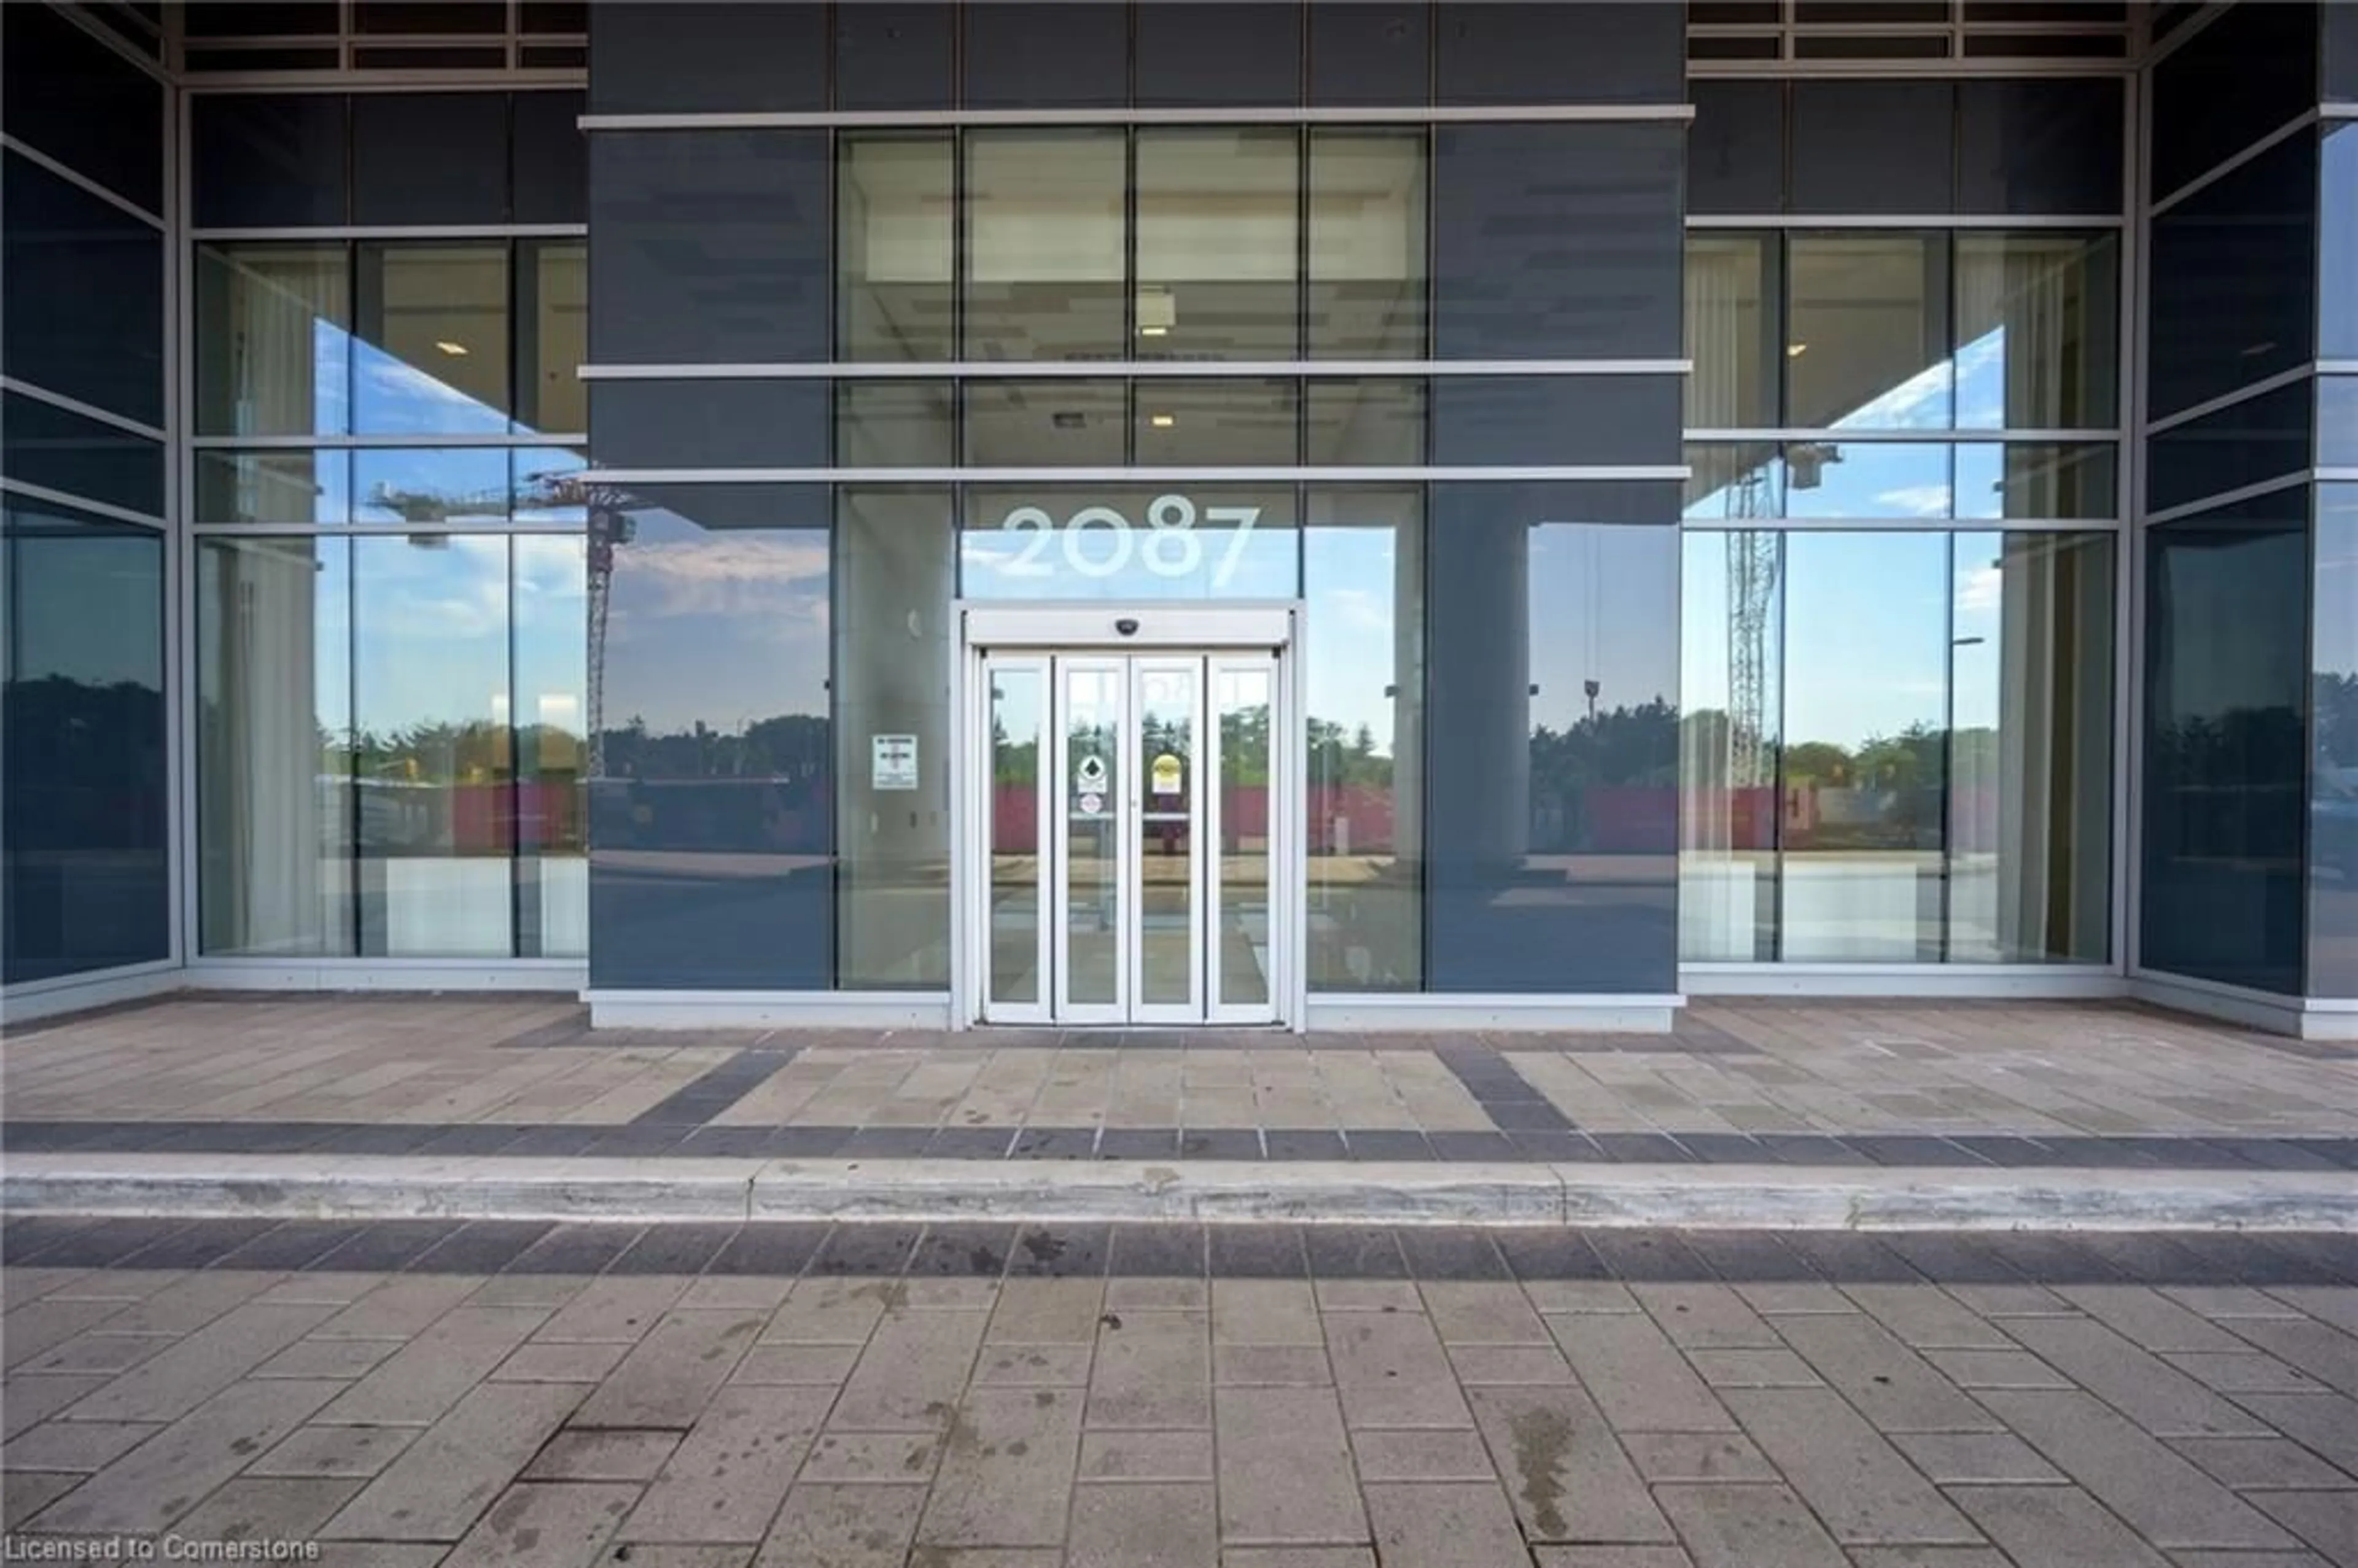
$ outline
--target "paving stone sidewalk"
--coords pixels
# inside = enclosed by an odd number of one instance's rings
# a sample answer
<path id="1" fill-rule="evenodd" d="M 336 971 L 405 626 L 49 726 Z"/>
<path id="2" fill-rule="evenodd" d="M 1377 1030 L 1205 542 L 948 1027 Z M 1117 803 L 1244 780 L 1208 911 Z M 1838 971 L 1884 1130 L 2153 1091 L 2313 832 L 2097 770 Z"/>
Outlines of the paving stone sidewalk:
<path id="1" fill-rule="evenodd" d="M 0 1230 L 5 1364 L 0 1488 L 13 1552 L 69 1537 L 317 1544 L 324 1564 L 856 1568 L 2323 1568 L 2358 1564 L 2358 1242 L 2344 1237 L 1995 1237 L 1164 1227 L 611 1227 L 427 1221 L 388 1226 L 16 1218 Z"/>
<path id="2" fill-rule="evenodd" d="M 1699 1002 L 1661 1035 L 1244 1036 L 1214 1033 L 594 1033 L 571 1001 L 533 998 L 183 997 L 11 1032 L 0 1066 L 1 1139 L 18 1151 L 853 1157 L 1707 1162 L 1720 1163 L 2358 1168 L 2358 1048 L 2302 1043 L 2120 1004 Z"/>

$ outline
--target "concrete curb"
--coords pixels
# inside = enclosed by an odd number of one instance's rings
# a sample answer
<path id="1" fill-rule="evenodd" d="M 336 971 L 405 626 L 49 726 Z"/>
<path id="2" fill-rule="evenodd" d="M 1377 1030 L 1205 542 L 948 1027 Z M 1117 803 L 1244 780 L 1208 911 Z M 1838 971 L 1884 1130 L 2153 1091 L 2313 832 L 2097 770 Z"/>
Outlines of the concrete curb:
<path id="1" fill-rule="evenodd" d="M 2346 1173 L 2028 1169 L 1451 1163 L 661 1160 L 66 1153 L 12 1155 L 0 1169 L 0 1210 L 14 1214 L 378 1219 L 423 1217 L 642 1222 L 842 1219 L 1206 1220 L 1297 1220 L 1390 1225 L 1567 1223 L 1579 1226 L 1806 1229 L 2150 1229 L 2358 1230 L 2358 1181 Z"/>

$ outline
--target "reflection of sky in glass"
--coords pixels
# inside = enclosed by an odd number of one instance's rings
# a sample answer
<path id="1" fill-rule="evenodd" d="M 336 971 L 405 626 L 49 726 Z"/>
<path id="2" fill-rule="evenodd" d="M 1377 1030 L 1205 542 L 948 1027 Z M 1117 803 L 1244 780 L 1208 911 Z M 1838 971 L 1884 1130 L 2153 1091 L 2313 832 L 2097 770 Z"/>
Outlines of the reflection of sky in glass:
<path id="1" fill-rule="evenodd" d="M 1855 519 L 1944 518 L 1951 514 L 1950 447 L 1932 443 L 1846 441 L 1798 444 L 1789 449 L 1788 515 L 1799 518 Z M 1823 461 L 1810 463 L 1797 454 L 1813 448 L 1823 455 Z M 1816 484 L 1806 484 L 1813 468 Z"/>
<path id="2" fill-rule="evenodd" d="M 615 730 L 641 719 L 652 733 L 685 732 L 700 723 L 713 730 L 733 734 L 757 721 L 787 714 L 827 712 L 829 578 L 828 535 L 824 529 L 707 529 L 672 511 L 651 507 L 632 512 L 636 536 L 616 552 L 605 654 L 605 727 Z"/>
<path id="3" fill-rule="evenodd" d="M 1965 428 L 2005 428 L 2006 422 L 2006 329 L 2002 323 L 1957 351 L 1954 361 L 1956 382 L 1956 425 Z"/>
<path id="4" fill-rule="evenodd" d="M 1531 697 L 1531 724 L 1562 732 L 1574 726 L 1590 709 L 1585 682 L 1598 683 L 1595 707 L 1599 713 L 1676 699 L 1674 646 L 1663 615 L 1676 603 L 1678 557 L 1675 540 L 1661 537 L 1663 531 L 1645 526 L 1542 523 L 1529 530 L 1531 681 L 1537 688 Z"/>
<path id="5" fill-rule="evenodd" d="M 1869 739 L 1896 734 L 1912 724 L 1941 724 L 1946 684 L 1949 534 L 1931 532 L 1919 535 L 1866 533 L 1793 534 L 1787 537 L 1785 628 L 1785 737 L 1788 744 L 1827 741 L 1854 751 Z"/>
<path id="6" fill-rule="evenodd" d="M 313 432 L 322 434 L 362 433 L 384 436 L 535 434 L 535 428 L 435 376 L 428 368 L 410 363 L 326 318 L 314 317 L 312 375 Z"/>
<path id="7" fill-rule="evenodd" d="M 1953 729 L 1996 729 L 1999 722 L 2001 637 L 2004 604 L 2005 572 L 2001 564 L 2005 538 L 1996 533 L 1964 533 L 1954 535 L 1952 634 L 1956 677 L 1951 706 Z"/>
<path id="8" fill-rule="evenodd" d="M 93 687 L 126 683 L 159 689 L 162 671 L 162 544 L 159 535 L 76 526 L 59 515 L 32 514 L 19 498 L 9 497 L 12 565 L 19 579 L 18 591 L 10 596 L 16 621 L 10 632 L 10 681 L 33 681 L 55 676 Z"/>
<path id="9" fill-rule="evenodd" d="M 460 724 L 504 719 L 508 697 L 508 540 L 501 536 L 448 535 L 403 538 L 366 538 L 352 542 L 357 618 L 355 725 L 382 737 L 432 722 Z"/>
<path id="10" fill-rule="evenodd" d="M 1321 527 L 1307 530 L 1304 535 L 1305 579 L 1304 680 L 1309 718 L 1339 725 L 1347 737 L 1364 726 L 1371 734 L 1379 755 L 1392 752 L 1396 700 L 1386 689 L 1401 678 L 1396 654 L 1396 600 L 1399 589 L 1395 529 L 1389 527 Z"/>

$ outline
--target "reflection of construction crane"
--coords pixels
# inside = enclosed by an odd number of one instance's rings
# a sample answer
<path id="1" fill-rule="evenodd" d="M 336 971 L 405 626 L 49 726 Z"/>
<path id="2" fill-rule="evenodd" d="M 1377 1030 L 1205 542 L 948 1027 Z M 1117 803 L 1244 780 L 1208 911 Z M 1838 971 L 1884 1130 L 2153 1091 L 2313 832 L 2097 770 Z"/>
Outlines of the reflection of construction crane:
<path id="1" fill-rule="evenodd" d="M 406 491 L 380 483 L 363 498 L 363 504 L 392 513 L 405 523 L 441 523 L 454 518 L 479 518 L 505 517 L 509 498 L 505 487 L 464 493 Z"/>
<path id="2" fill-rule="evenodd" d="M 1776 599 L 1778 537 L 1773 532 L 1741 528 L 1727 534 L 1727 568 L 1731 610 L 1729 626 L 1730 686 L 1728 782 L 1734 785 L 1755 784 L 1767 780 L 1767 647 Z M 1769 476 L 1763 467 L 1755 466 L 1737 479 L 1733 515 L 1741 519 L 1757 519 L 1761 514 L 1761 492 Z"/>
<path id="3" fill-rule="evenodd" d="M 603 658 L 615 547 L 629 543 L 635 535 L 635 516 L 625 508 L 625 496 L 615 489 L 591 485 L 578 476 L 565 476 L 560 484 L 588 511 L 586 571 L 588 633 L 586 694 L 590 777 L 604 778 Z"/>

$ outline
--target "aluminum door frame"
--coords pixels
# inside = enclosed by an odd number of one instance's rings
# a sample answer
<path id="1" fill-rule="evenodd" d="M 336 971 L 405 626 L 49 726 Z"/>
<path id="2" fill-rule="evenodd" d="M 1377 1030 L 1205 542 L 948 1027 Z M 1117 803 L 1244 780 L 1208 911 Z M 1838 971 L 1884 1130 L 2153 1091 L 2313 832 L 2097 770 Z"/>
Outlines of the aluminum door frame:
<path id="1" fill-rule="evenodd" d="M 1211 785 L 1201 791 L 1200 823 L 1205 845 L 1204 1020 L 1211 1025 L 1271 1025 L 1284 1018 L 1299 940 L 1287 937 L 1307 928 L 1283 914 L 1289 881 L 1285 854 L 1293 802 L 1306 815 L 1305 790 L 1282 788 L 1287 760 L 1305 749 L 1288 721 L 1283 651 L 1211 650 L 1204 658 L 1203 713 L 1207 741 L 1204 766 Z M 1218 692 L 1220 676 L 1226 671 L 1266 672 L 1270 699 L 1270 767 L 1263 787 L 1268 793 L 1268 962 L 1265 968 L 1267 1000 L 1260 1004 L 1229 1004 L 1223 1000 L 1224 955 L 1221 900 L 1226 884 L 1224 817 L 1228 803 Z M 1293 907 L 1299 918 L 1306 903 L 1306 875 L 1293 880 Z"/>
<path id="2" fill-rule="evenodd" d="M 1129 759 L 1130 776 L 1125 782 L 1121 831 L 1123 890 L 1128 896 L 1124 923 L 1123 966 L 1127 973 L 1128 1022 L 1137 1025 L 1189 1027 L 1206 1022 L 1207 947 L 1211 946 L 1206 842 L 1206 737 L 1210 660 L 1203 652 L 1120 654 L 1127 669 L 1127 699 L 1121 741 Z M 1149 1002 L 1145 988 L 1146 816 L 1152 795 L 1144 740 L 1145 684 L 1153 675 L 1178 676 L 1189 683 L 1190 764 L 1194 770 L 1195 788 L 1186 812 L 1188 877 L 1188 999 L 1184 1003 Z"/>
<path id="3" fill-rule="evenodd" d="M 954 864 L 974 886 L 979 968 L 974 968 L 974 1017 L 983 1022 L 1044 1024 L 1052 1022 L 1055 982 L 1049 925 L 1056 893 L 1049 880 L 1055 864 L 1051 834 L 1055 776 L 1049 766 L 1055 715 L 1053 661 L 1044 654 L 981 652 L 977 658 L 966 733 L 979 749 L 979 762 L 958 752 L 957 773 L 973 790 L 976 827 L 972 871 L 954 858 Z M 1035 861 L 1034 1001 L 995 1003 L 990 996 L 995 948 L 993 893 L 993 843 L 998 806 L 993 752 L 995 677 L 1001 672 L 1020 672 L 1036 679 L 1040 695 L 1040 726 L 1034 745 L 1033 854 Z"/>
<path id="4" fill-rule="evenodd" d="M 1051 1022 L 1081 1027 L 1130 1024 L 1135 1006 L 1134 963 L 1130 952 L 1135 920 L 1133 816 L 1127 800 L 1135 787 L 1129 758 L 1123 754 L 1135 722 L 1129 658 L 1120 653 L 1076 650 L 1050 656 L 1051 695 L 1048 711 L 1053 759 L 1049 791 L 1055 881 L 1049 943 L 1053 964 Z M 1076 1004 L 1072 999 L 1070 866 L 1072 815 L 1066 793 L 1072 772 L 1069 721 L 1064 699 L 1067 676 L 1093 672 L 1107 677 L 1114 708 L 1111 725 L 1116 762 L 1115 796 L 1107 803 L 1114 850 L 1113 876 L 1114 1000 Z"/>
<path id="5" fill-rule="evenodd" d="M 989 971 L 988 767 L 984 767 L 990 719 L 985 656 L 1017 654 L 1044 661 L 1056 654 L 1170 649 L 1210 654 L 1257 652 L 1275 656 L 1271 752 L 1271 1012 L 1275 1025 L 1298 1033 L 1305 1026 L 1306 739 L 1302 729 L 1301 604 L 1297 600 L 1217 604 L 1152 602 L 1051 605 L 960 600 L 952 607 L 959 633 L 951 642 L 949 676 L 961 699 L 953 703 L 951 747 L 959 774 L 951 792 L 953 863 L 951 1015 L 954 1028 L 1020 1022 L 1001 1009 L 984 1019 Z M 1263 1019 L 1226 1018 L 1207 1008 L 1215 1025 L 1249 1024 Z M 1053 1024 L 1044 1014 L 1024 1022 Z M 1048 723 L 1055 719 L 1052 688 Z"/>

